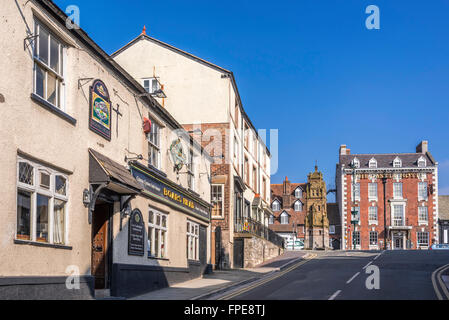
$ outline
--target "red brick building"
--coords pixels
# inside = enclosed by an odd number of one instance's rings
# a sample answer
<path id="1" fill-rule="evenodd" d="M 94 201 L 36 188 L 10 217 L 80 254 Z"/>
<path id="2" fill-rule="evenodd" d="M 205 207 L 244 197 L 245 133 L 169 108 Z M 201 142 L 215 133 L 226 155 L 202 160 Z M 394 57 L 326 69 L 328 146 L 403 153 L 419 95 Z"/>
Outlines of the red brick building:
<path id="1" fill-rule="evenodd" d="M 288 240 L 300 239 L 300 240 L 304 241 L 305 219 L 307 213 L 305 199 L 306 183 L 293 183 L 288 180 L 287 176 L 282 184 L 271 184 L 271 207 L 274 214 L 269 223 L 269 228 Z"/>
<path id="2" fill-rule="evenodd" d="M 359 249 L 363 250 L 392 249 L 426 249 L 433 243 L 438 243 L 438 164 L 432 156 L 428 149 L 428 141 L 422 141 L 417 147 L 415 153 L 375 154 L 351 154 L 346 145 L 341 145 L 339 152 L 339 162 L 336 169 L 337 200 L 341 214 L 342 238 L 342 249 Z M 351 223 L 352 217 L 351 211 L 356 215 L 358 221 L 355 225 Z"/>

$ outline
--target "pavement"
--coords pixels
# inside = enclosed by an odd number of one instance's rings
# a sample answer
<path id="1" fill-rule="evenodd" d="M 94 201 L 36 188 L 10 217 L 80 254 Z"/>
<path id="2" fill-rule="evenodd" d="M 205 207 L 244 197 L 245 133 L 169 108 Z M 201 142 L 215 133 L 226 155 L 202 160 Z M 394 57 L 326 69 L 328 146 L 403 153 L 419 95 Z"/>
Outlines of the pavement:
<path id="1" fill-rule="evenodd" d="M 306 251 L 287 251 L 282 255 L 267 261 L 253 268 L 225 270 L 217 270 L 200 278 L 177 284 L 163 289 L 156 290 L 130 299 L 134 300 L 199 300 L 207 299 L 213 296 L 222 294 L 234 288 L 244 286 L 267 276 L 285 269 L 303 259 L 309 253 Z"/>

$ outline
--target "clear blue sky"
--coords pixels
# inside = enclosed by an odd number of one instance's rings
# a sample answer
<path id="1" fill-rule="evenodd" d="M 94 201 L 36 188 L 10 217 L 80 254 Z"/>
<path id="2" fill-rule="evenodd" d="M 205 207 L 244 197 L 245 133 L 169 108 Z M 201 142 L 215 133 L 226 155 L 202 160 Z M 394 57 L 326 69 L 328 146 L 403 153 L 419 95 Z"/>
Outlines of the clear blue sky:
<path id="1" fill-rule="evenodd" d="M 279 170 L 272 177 L 272 183 L 280 183 L 285 175 L 294 182 L 303 182 L 317 161 L 329 185 L 334 185 L 335 169 L 340 144 L 347 144 L 353 153 L 376 153 L 413 152 L 421 139 L 429 140 L 430 151 L 440 164 L 440 194 L 449 194 L 449 1 L 362 0 L 228 1 L 159 1 L 143 0 L 123 1 L 55 0 L 62 9 L 74 4 L 79 6 L 81 15 L 80 25 L 108 54 L 113 52 L 137 36 L 145 24 L 149 35 L 233 71 L 236 77 L 245 109 L 257 128 L 279 129 Z M 380 30 L 367 30 L 365 8 L 372 3 L 380 8 Z"/>

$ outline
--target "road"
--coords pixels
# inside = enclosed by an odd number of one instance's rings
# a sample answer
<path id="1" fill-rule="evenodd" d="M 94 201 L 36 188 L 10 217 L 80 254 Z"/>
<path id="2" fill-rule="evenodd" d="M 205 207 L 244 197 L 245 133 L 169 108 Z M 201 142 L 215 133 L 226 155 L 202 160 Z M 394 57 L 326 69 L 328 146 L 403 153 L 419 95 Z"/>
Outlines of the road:
<path id="1" fill-rule="evenodd" d="M 412 251 L 338 252 L 334 251 L 320 253 L 313 259 L 272 280 L 251 289 L 240 289 L 232 294 L 228 293 L 225 299 L 240 300 L 375 300 L 434 300 L 438 298 L 432 281 L 432 273 L 440 267 L 449 263 L 449 251 Z M 366 287 L 367 278 L 371 276 L 368 282 L 375 285 L 373 270 L 379 267 L 379 288 L 370 289 Z"/>

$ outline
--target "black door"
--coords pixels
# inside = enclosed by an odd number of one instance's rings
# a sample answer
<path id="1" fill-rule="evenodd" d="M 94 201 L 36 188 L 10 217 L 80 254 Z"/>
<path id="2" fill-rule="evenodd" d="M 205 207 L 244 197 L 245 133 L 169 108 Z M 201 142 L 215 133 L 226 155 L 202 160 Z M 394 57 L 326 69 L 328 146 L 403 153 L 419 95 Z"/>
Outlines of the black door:
<path id="1" fill-rule="evenodd" d="M 244 240 L 242 239 L 234 239 L 234 268 L 243 268 L 244 256 Z"/>
<path id="2" fill-rule="evenodd" d="M 221 241 L 221 227 L 217 226 L 215 230 L 215 268 L 220 270 L 222 257 L 221 254 L 222 249 L 221 251 L 222 246 Z"/>
<path id="3" fill-rule="evenodd" d="M 206 265 L 207 263 L 207 232 L 205 227 L 200 225 L 199 234 L 199 241 L 200 245 L 199 252 L 199 258 L 200 262 L 202 265 Z"/>

